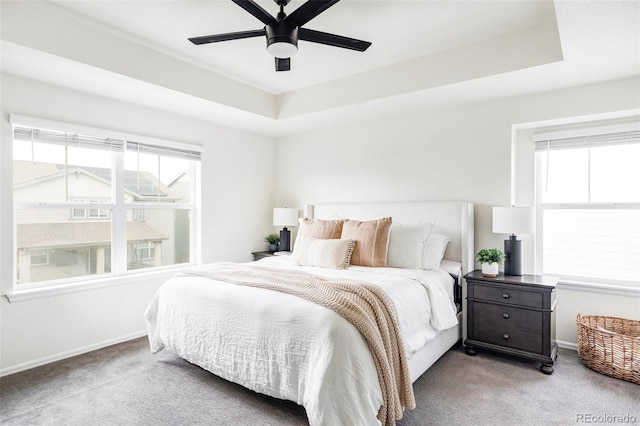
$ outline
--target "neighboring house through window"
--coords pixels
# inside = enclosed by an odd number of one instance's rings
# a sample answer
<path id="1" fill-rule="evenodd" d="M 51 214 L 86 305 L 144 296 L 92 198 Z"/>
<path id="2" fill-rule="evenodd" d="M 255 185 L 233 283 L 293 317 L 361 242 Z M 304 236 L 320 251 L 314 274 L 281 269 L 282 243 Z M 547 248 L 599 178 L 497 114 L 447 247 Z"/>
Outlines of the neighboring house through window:
<path id="1" fill-rule="evenodd" d="M 65 125 L 36 126 L 42 120 L 11 116 L 14 127 L 13 191 L 16 244 L 16 290 L 127 273 L 136 269 L 166 267 L 194 262 L 193 244 L 195 229 L 194 217 L 196 181 L 199 177 L 199 152 L 179 144 L 144 143 L 95 134 L 82 134 L 65 131 Z M 176 176 L 185 176 L 179 191 L 171 189 Z"/>

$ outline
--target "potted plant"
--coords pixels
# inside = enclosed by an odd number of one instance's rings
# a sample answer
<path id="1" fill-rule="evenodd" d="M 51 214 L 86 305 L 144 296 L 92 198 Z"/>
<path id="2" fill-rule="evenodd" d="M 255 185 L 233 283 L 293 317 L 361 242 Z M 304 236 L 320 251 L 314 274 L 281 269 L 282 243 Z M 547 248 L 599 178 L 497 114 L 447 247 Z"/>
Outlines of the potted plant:
<path id="1" fill-rule="evenodd" d="M 278 234 L 272 233 L 274 234 L 270 234 L 265 237 L 265 241 L 269 243 L 269 252 L 277 252 L 279 249 L 279 243 L 280 239 Z"/>
<path id="2" fill-rule="evenodd" d="M 484 276 L 491 277 L 496 277 L 499 272 L 499 265 L 503 264 L 506 257 L 504 252 L 496 248 L 489 249 L 482 249 L 477 253 L 476 258 L 478 262 L 482 264 L 482 272 Z"/>

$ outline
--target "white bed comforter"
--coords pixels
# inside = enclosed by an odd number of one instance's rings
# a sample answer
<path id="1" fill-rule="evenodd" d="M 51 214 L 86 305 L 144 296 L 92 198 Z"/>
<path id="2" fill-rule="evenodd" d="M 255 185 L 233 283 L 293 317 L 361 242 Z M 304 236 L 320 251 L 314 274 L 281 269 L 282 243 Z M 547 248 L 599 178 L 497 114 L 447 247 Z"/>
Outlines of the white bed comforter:
<path id="1" fill-rule="evenodd" d="M 245 287 L 200 277 L 179 276 L 167 281 L 159 290 L 145 313 L 152 353 L 165 349 L 221 377 L 267 395 L 293 401 L 305 407 L 310 425 L 378 425 L 377 414 L 383 401 L 374 364 L 365 342 L 356 329 L 337 313 L 296 296 L 258 288 Z M 295 268 L 322 276 L 358 279 L 376 284 L 387 292 L 395 304 L 408 358 L 441 331 L 457 326 L 456 310 L 451 299 L 452 278 L 446 272 L 396 269 L 352 267 L 342 271 L 298 266 L 289 257 L 277 256 L 259 261 L 261 265 Z"/>

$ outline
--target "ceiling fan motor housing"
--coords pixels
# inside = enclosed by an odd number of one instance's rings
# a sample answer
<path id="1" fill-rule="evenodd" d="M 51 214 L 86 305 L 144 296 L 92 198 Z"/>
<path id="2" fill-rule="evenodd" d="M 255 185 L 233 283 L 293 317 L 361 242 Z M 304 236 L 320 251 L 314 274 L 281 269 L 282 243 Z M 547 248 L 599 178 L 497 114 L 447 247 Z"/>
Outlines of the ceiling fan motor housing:
<path id="1" fill-rule="evenodd" d="M 294 24 L 284 21 L 275 21 L 265 26 L 267 42 L 267 49 L 273 56 L 281 58 L 288 58 L 292 56 L 297 52 L 298 36 L 298 27 Z"/>

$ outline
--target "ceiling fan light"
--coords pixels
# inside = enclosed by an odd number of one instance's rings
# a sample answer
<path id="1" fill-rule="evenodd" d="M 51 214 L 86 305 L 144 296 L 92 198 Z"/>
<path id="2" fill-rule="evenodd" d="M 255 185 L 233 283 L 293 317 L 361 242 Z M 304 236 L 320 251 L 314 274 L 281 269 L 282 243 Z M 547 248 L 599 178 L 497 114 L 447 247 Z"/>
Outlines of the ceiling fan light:
<path id="1" fill-rule="evenodd" d="M 297 53 L 298 31 L 298 27 L 286 21 L 276 21 L 265 26 L 266 37 L 267 41 L 267 49 L 268 53 L 277 58 L 284 59 L 292 57 Z"/>
<path id="2" fill-rule="evenodd" d="M 267 49 L 268 53 L 277 58 L 289 58 L 295 56 L 298 50 L 294 44 L 287 42 L 274 42 L 276 43 L 268 44 Z"/>

